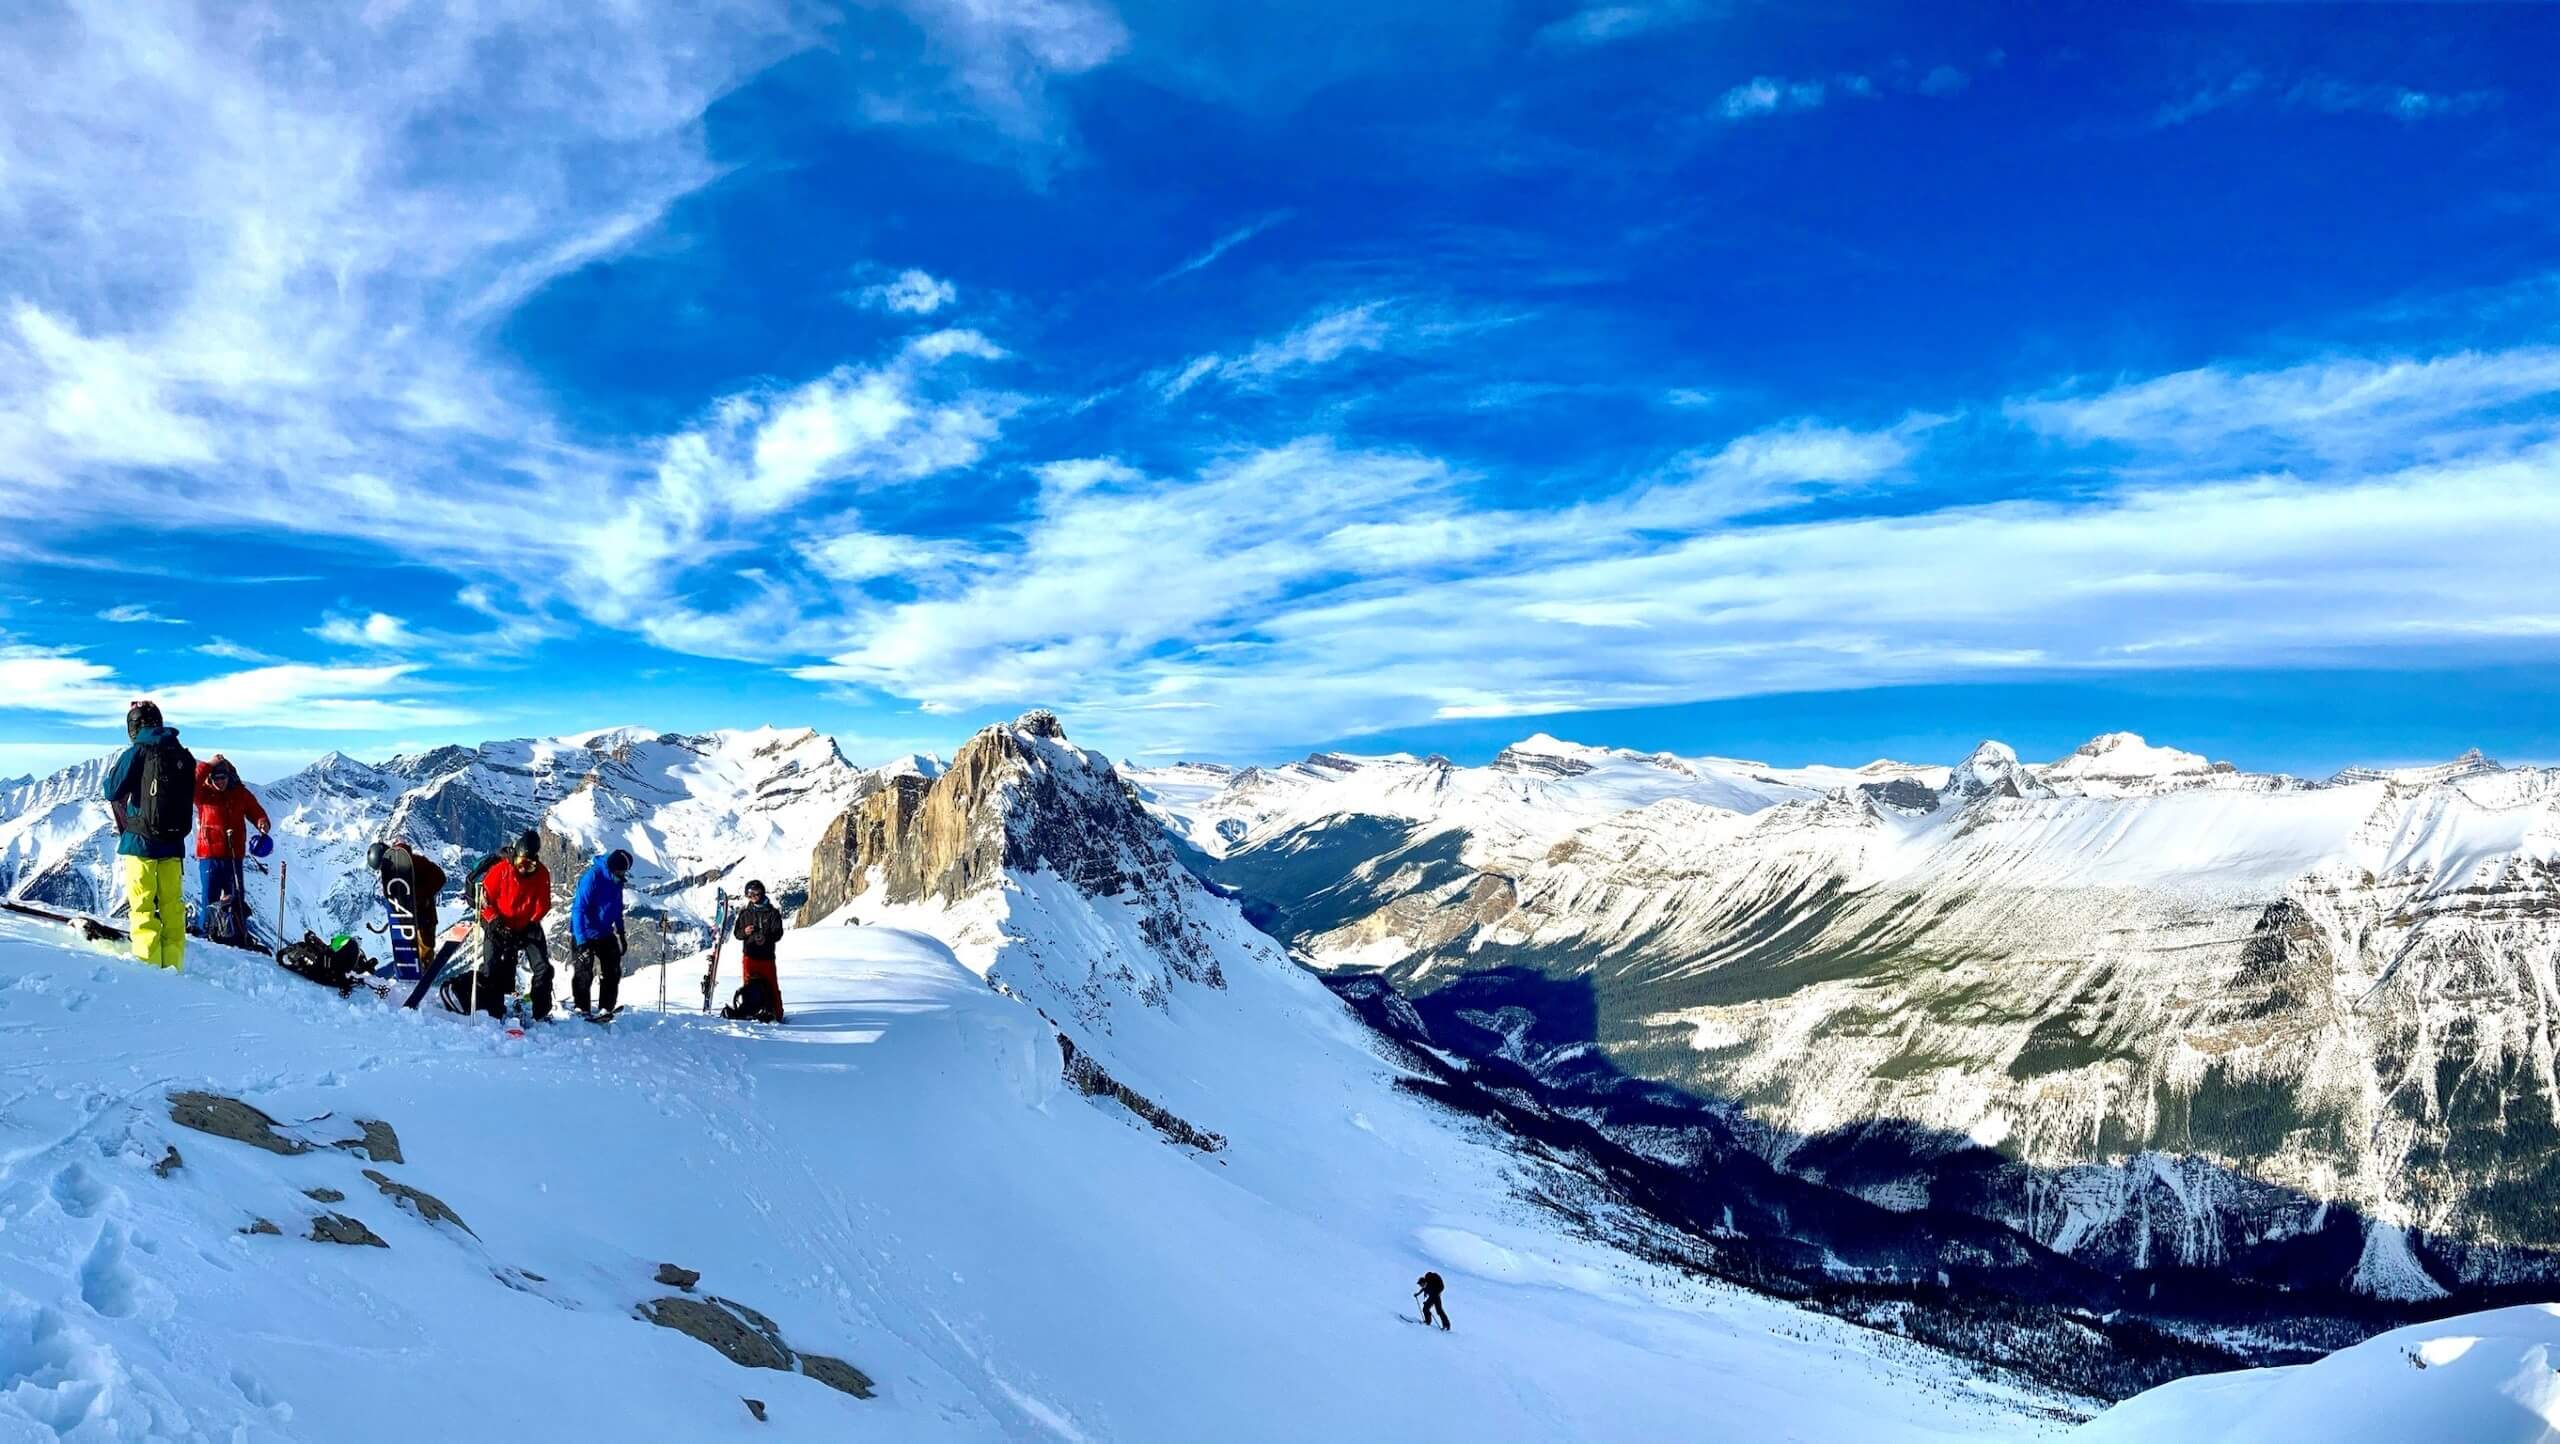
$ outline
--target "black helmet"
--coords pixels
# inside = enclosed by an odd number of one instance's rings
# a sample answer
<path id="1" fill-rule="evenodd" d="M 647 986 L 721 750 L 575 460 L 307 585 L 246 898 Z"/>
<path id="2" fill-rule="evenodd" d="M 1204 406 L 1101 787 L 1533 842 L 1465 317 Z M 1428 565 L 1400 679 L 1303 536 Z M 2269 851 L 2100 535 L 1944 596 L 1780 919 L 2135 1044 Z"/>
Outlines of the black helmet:
<path id="1" fill-rule="evenodd" d="M 136 700 L 129 705 L 126 720 L 128 739 L 134 737 L 143 726 L 164 726 L 162 712 L 155 702 L 148 699 Z"/>
<path id="2" fill-rule="evenodd" d="M 751 898 L 763 897 L 766 893 L 765 884 L 759 880 L 750 880 L 745 884 L 744 891 L 747 896 Z"/>
<path id="3" fill-rule="evenodd" d="M 378 872 L 383 870 L 387 862 L 389 849 L 383 842 L 377 841 L 368 846 L 365 856 L 366 867 L 370 870 Z"/>
<path id="4" fill-rule="evenodd" d="M 614 849 L 606 860 L 609 873 L 618 878 L 627 874 L 632 866 L 633 858 L 626 850 Z"/>
<path id="5" fill-rule="evenodd" d="M 541 836 L 537 829 L 528 828 L 522 832 L 516 840 L 514 850 L 518 857 L 539 860 L 541 845 Z"/>

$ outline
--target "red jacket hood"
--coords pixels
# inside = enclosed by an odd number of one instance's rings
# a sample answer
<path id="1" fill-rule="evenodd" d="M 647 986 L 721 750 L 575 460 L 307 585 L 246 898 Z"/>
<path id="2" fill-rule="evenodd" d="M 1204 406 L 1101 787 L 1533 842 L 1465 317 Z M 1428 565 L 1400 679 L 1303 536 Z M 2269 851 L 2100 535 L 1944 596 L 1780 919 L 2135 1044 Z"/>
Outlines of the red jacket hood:
<path id="1" fill-rule="evenodd" d="M 268 814 L 244 781 L 235 780 L 226 792 L 210 785 L 211 763 L 199 761 L 196 767 L 196 810 L 195 855 L 200 858 L 245 856 L 249 822 L 263 827 L 269 824 Z"/>

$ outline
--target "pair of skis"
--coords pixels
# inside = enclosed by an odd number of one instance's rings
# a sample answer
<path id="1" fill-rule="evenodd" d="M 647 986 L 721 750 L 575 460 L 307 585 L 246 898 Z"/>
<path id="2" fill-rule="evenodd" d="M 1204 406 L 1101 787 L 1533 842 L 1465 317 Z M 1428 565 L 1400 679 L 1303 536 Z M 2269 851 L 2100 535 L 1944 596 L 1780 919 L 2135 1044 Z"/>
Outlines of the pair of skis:
<path id="1" fill-rule="evenodd" d="M 728 931 L 728 917 L 729 901 L 724 887 L 715 889 L 714 942 L 702 987 L 703 1012 L 711 1012 L 721 956 Z"/>

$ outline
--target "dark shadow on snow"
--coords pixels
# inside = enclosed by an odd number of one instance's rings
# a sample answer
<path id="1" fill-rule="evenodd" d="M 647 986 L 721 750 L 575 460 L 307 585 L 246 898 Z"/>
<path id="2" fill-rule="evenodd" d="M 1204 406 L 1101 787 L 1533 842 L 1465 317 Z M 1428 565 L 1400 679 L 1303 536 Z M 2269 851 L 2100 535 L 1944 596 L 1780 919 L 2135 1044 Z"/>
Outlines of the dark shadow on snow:
<path id="1" fill-rule="evenodd" d="M 2409 1322 L 2549 1297 L 2560 1257 L 2410 1233 L 2410 1247 L 2450 1296 L 2409 1303 L 2373 1299 L 2346 1287 L 2364 1249 L 2365 1221 L 2352 1207 L 2310 1199 L 2196 1160 L 2161 1159 L 2163 1169 L 2188 1170 L 2251 1215 L 2299 1220 L 2192 1265 L 2145 1243 L 2159 1221 L 2147 1192 L 2127 1194 L 2118 1239 L 2084 1238 L 2075 1257 L 2036 1243 L 2028 1212 L 2103 1183 L 2107 1169 L 2035 1169 L 1959 1135 L 1885 1121 L 1813 1136 L 1789 1135 L 1752 1120 L 1740 1105 L 1625 1073 L 1598 1044 L 1600 1014 L 1591 978 L 1509 967 L 1447 974 L 1439 987 L 1407 997 L 1373 974 L 1325 978 L 1411 1069 L 1408 1089 L 1498 1128 L 1561 1165 L 1567 1187 L 1542 1186 L 1536 1200 L 1589 1231 L 1651 1258 L 1960 1352 L 2082 1394 L 2117 1399 L 2185 1374 L 2303 1360 Z"/>

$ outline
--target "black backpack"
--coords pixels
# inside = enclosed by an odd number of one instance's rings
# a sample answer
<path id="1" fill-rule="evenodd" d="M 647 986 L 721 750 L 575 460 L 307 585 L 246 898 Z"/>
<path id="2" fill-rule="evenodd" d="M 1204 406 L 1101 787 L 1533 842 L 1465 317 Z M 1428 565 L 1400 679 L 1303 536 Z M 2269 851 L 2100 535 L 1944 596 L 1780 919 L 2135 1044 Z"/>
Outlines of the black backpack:
<path id="1" fill-rule="evenodd" d="M 732 1003 L 721 1011 L 724 1019 L 777 1023 L 784 1020 L 776 986 L 763 978 L 752 977 L 734 993 Z"/>
<path id="2" fill-rule="evenodd" d="M 313 934 L 307 931 L 304 938 L 288 945 L 278 955 L 278 962 L 287 969 L 311 981 L 334 988 L 342 994 L 351 992 L 358 980 L 371 971 L 371 963 L 352 939 L 334 949 Z"/>
<path id="3" fill-rule="evenodd" d="M 185 838 L 195 824 L 195 760 L 171 730 L 150 746 L 139 749 L 133 782 L 135 823 L 141 835 L 158 842 Z"/>

